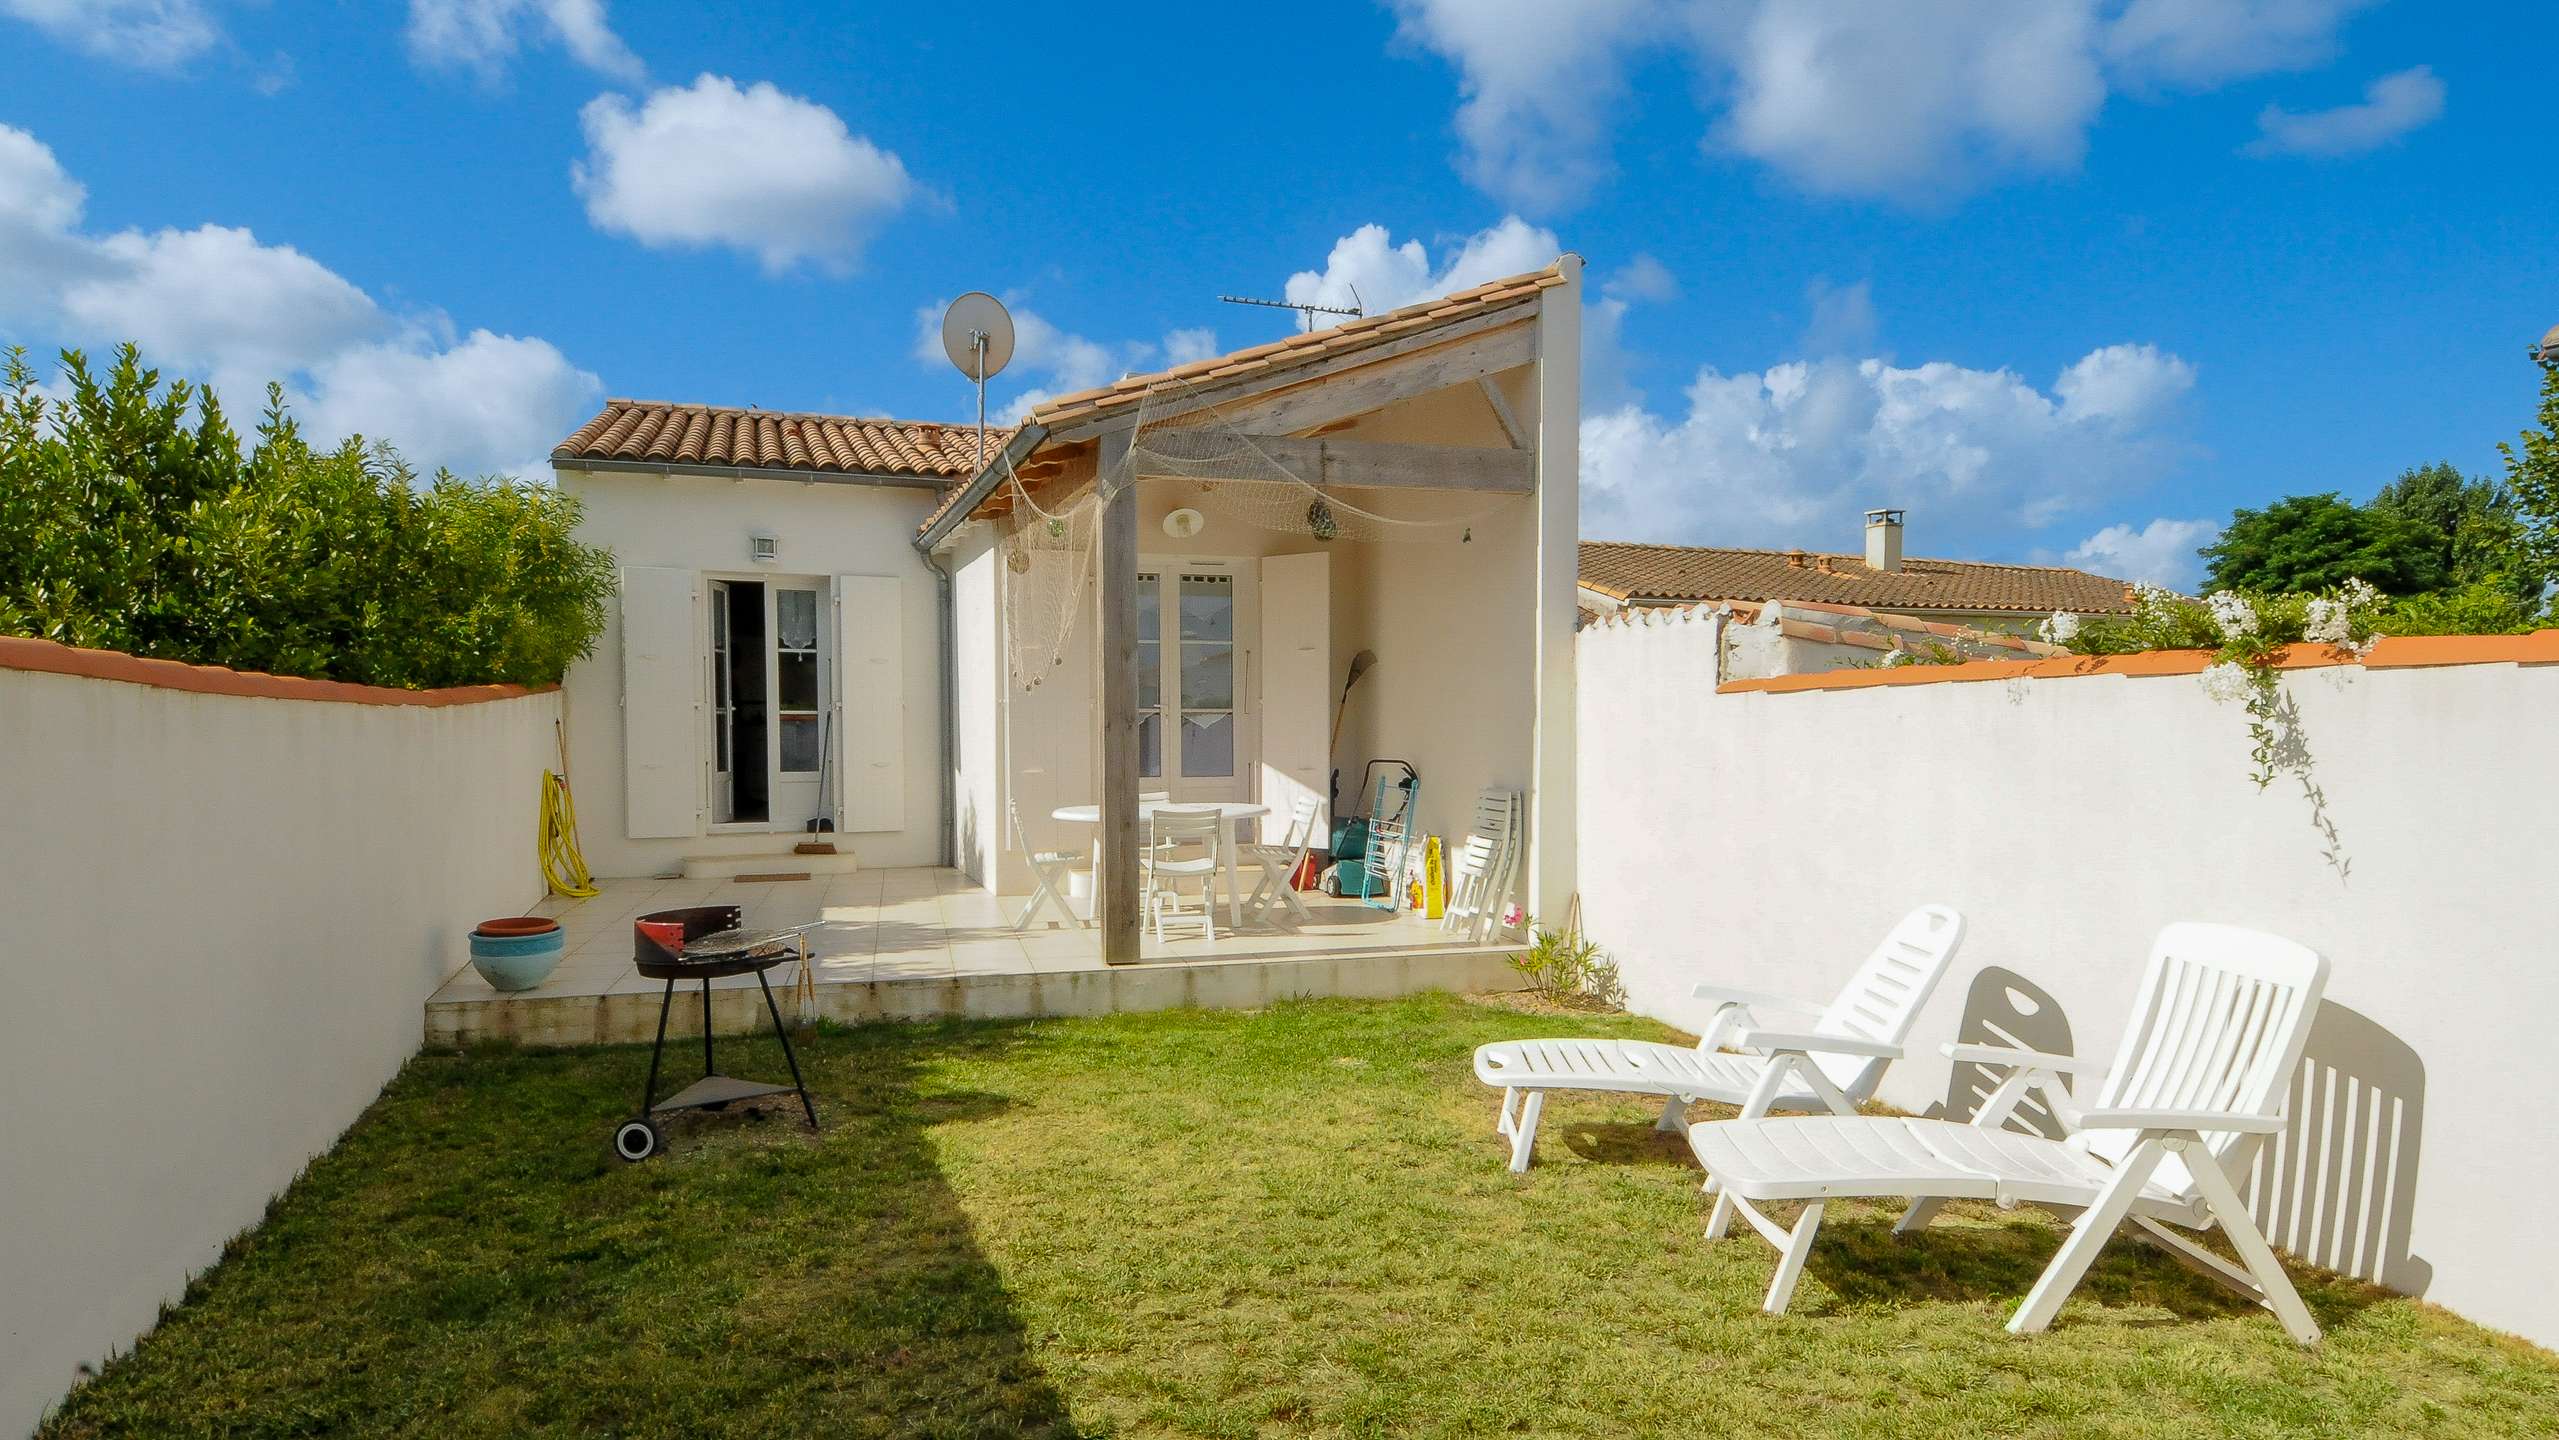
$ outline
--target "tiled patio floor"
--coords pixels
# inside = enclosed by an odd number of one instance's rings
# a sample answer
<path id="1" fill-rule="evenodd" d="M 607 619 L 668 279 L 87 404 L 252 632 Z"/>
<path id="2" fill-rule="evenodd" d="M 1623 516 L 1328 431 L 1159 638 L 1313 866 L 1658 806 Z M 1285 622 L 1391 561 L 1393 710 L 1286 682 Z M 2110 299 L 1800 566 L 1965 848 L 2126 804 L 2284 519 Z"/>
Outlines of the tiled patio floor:
<path id="1" fill-rule="evenodd" d="M 654 1033 L 663 983 L 642 978 L 633 967 L 630 921 L 648 911 L 715 903 L 739 903 L 751 928 L 818 925 L 809 935 L 818 1014 L 844 1020 L 980 1015 L 1084 1014 L 1179 1005 L 1256 1005 L 1293 995 L 1394 995 L 1437 986 L 1484 989 L 1504 983 L 1506 949 L 1454 937 L 1435 922 L 1319 895 L 1304 895 L 1315 918 L 1291 931 L 1260 924 L 1229 933 L 1221 891 L 1220 937 L 1212 944 L 1187 927 L 1160 946 L 1149 933 L 1138 966 L 1104 966 L 1096 929 L 1064 927 L 1052 911 L 1019 935 L 1010 928 L 1025 899 L 990 896 L 955 870 L 913 867 L 775 883 L 669 879 L 607 880 L 592 900 L 547 900 L 537 911 L 560 918 L 568 947 L 558 971 L 533 990 L 498 993 L 466 963 L 430 998 L 425 1011 L 429 1044 L 501 1037 L 539 1045 L 644 1040 Z M 752 976 L 714 982 L 714 1027 L 720 1034 L 761 1029 L 767 1024 Z M 789 1014 L 798 966 L 786 964 L 768 975 Z M 668 1033 L 698 1033 L 697 1009 L 678 1005 Z"/>

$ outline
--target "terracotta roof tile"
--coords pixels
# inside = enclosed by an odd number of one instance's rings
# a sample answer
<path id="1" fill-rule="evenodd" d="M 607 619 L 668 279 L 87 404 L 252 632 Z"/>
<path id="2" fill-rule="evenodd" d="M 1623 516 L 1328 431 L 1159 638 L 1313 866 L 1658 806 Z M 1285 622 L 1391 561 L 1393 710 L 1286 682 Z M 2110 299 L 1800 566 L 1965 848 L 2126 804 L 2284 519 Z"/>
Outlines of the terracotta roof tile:
<path id="1" fill-rule="evenodd" d="M 1149 391 L 1169 380 L 1203 382 L 1292 367 L 1388 343 L 1415 331 L 1532 302 L 1542 290 L 1567 284 L 1561 260 L 1545 269 L 1514 275 L 1378 315 L 1355 317 L 1344 323 L 1153 372 L 1122 377 L 1110 384 L 1049 399 L 1031 411 L 1025 422 L 1050 429 L 1137 407 Z M 964 487 L 949 492 L 920 525 L 918 534 L 930 532 L 960 500 Z"/>
<path id="2" fill-rule="evenodd" d="M 636 461 L 724 468 L 779 468 L 812 472 L 964 480 L 976 471 L 977 432 L 973 426 L 613 399 L 553 451 L 554 461 Z M 1009 429 L 989 432 L 989 446 L 1001 444 L 1011 433 Z"/>
<path id="3" fill-rule="evenodd" d="M 1667 603 L 1784 598 L 1791 602 L 1829 602 L 1876 610 L 2047 613 L 2060 609 L 2080 614 L 2129 613 L 2132 608 L 2126 583 L 2068 568 L 1911 558 L 1896 572 L 1870 570 L 1859 555 L 1591 541 L 1580 546 L 1580 581 L 1593 591 L 1629 603 Z"/>
<path id="4" fill-rule="evenodd" d="M 1193 380 L 1298 364 L 1387 342 L 1417 330 L 1527 302 L 1541 290 L 1566 283 L 1559 267 L 1504 278 L 1374 316 L 1356 317 L 1345 323 L 1156 372 L 1124 377 L 1108 385 L 1049 399 L 1029 413 L 1029 421 L 1051 428 L 1135 404 L 1149 389 L 1170 378 Z"/>

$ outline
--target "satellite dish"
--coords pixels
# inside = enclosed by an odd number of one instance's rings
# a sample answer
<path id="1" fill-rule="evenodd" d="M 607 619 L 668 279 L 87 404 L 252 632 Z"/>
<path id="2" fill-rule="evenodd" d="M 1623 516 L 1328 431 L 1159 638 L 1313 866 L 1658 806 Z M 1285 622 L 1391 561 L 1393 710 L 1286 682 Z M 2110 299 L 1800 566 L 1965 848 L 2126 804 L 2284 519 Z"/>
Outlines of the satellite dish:
<path id="1" fill-rule="evenodd" d="M 941 333 L 946 355 L 965 376 L 980 382 L 1003 371 L 1014 351 L 1015 330 L 1008 312 L 996 298 L 983 292 L 968 292 L 951 303 L 942 322 Z"/>
<path id="2" fill-rule="evenodd" d="M 1204 517 L 1200 511 L 1188 507 L 1171 510 L 1163 519 L 1162 528 L 1169 537 L 1176 539 L 1186 539 L 1196 536 L 1204 526 Z"/>

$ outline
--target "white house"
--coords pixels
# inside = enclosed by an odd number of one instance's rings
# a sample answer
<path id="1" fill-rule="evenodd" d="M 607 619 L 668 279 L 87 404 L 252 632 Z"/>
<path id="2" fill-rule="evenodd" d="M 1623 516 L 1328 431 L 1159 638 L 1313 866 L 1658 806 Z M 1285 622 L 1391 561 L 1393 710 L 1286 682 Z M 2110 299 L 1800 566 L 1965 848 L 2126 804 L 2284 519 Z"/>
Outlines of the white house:
<path id="1" fill-rule="evenodd" d="M 599 876 L 673 873 L 692 857 L 782 856 L 819 817 L 860 865 L 952 864 L 999 894 L 1030 888 L 1013 812 L 1037 846 L 1133 855 L 1139 790 L 1272 806 L 1306 793 L 1352 805 L 1367 758 L 1407 759 L 1422 772 L 1421 825 L 1460 837 L 1481 788 L 1507 786 L 1528 798 L 1524 893 L 1533 906 L 1560 906 L 1571 890 L 1580 260 L 1568 255 L 1546 270 L 1045 403 L 985 444 L 970 427 L 614 401 L 553 453 L 563 487 L 586 504 L 582 535 L 619 556 L 623 591 L 610 631 L 565 687 L 586 854 Z M 1023 684 L 1021 632 L 1042 516 L 1074 504 L 1096 536 L 1047 669 Z M 1135 958 L 1134 876 L 1105 863 L 1099 889 L 1106 952 Z M 1363 650 L 1375 661 L 1342 708 L 1345 668 Z M 1097 804 L 1099 826 L 1052 820 L 1054 809 Z"/>

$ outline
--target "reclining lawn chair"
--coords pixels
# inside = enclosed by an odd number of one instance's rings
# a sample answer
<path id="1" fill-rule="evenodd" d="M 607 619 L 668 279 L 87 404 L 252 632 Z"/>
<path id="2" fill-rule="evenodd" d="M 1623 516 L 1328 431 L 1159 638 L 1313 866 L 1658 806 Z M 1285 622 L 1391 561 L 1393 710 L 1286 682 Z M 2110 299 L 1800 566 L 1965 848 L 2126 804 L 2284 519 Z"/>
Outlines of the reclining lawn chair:
<path id="1" fill-rule="evenodd" d="M 1965 922 L 1949 906 L 1931 905 L 1915 910 L 1895 926 L 1827 1007 L 1708 984 L 1695 987 L 1695 997 L 1718 1005 L 1696 1047 L 1613 1039 L 1559 1039 L 1499 1042 L 1478 1047 L 1474 1064 L 1479 1081 L 1504 1090 L 1496 1131 L 1512 1141 L 1511 1171 L 1528 1169 L 1546 1091 L 1581 1090 L 1663 1097 L 1657 1129 L 1686 1131 L 1685 1106 L 1700 1099 L 1735 1105 L 1748 1117 L 1783 1108 L 1851 1115 L 1871 1096 L 1960 944 Z M 1807 1032 L 1771 1028 L 1760 1012 L 1818 1017 Z"/>
<path id="2" fill-rule="evenodd" d="M 2015 1334 L 2041 1332 L 2123 1221 L 2185 1263 L 2271 1309 L 2296 1342 L 2314 1344 L 2321 1334 L 2235 1191 L 2259 1144 L 2282 1128 L 2284 1101 L 2324 988 L 2327 962 L 2315 952 L 2278 937 L 2228 926 L 2180 922 L 2160 932 L 2117 1058 L 2092 1107 L 2076 1105 L 2061 1077 L 2093 1068 L 2068 1057 L 1979 1045 L 1947 1045 L 1951 1059 L 2009 1071 L 1971 1122 L 1871 1117 L 1808 1117 L 1737 1121 L 1690 1131 L 1690 1145 L 1720 1191 L 1706 1235 L 1720 1239 L 1736 1210 L 1783 1256 L 1762 1308 L 1783 1314 L 1829 1200 L 1844 1197 L 1910 1198 L 1896 1234 L 1921 1230 L 1948 1199 L 1976 1199 L 2077 1209 L 2069 1235 L 2006 1327 Z M 2028 1088 L 2036 1088 L 2071 1135 L 2059 1141 L 2003 1128 Z M 2219 1224 L 2244 1264 L 2233 1265 L 2167 1226 L 2204 1230 Z M 1759 1210 L 1762 1203 L 1808 1201 L 1790 1232 Z"/>

